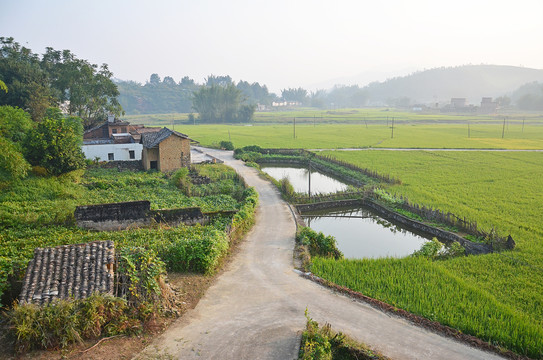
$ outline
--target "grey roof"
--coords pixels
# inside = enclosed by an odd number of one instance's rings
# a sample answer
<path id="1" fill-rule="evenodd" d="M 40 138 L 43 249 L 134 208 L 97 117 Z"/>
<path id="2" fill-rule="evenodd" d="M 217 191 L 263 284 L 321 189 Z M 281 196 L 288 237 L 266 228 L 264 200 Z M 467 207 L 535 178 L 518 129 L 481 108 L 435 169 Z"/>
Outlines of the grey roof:
<path id="1" fill-rule="evenodd" d="M 98 241 L 89 243 L 74 245 L 66 245 L 53 248 L 35 248 L 34 257 L 30 262 L 27 268 L 21 293 L 19 299 L 21 304 L 28 303 L 34 303 L 39 305 L 46 304 L 56 299 L 64 299 L 71 298 L 80 299 L 88 297 L 96 292 L 109 294 L 113 294 L 114 284 L 114 245 L 112 241 Z"/>
<path id="2" fill-rule="evenodd" d="M 145 148 L 151 148 L 155 147 L 163 141 L 172 135 L 176 135 L 184 139 L 192 140 L 186 135 L 169 129 L 165 127 L 157 132 L 143 133 L 141 136 L 141 142 Z"/>

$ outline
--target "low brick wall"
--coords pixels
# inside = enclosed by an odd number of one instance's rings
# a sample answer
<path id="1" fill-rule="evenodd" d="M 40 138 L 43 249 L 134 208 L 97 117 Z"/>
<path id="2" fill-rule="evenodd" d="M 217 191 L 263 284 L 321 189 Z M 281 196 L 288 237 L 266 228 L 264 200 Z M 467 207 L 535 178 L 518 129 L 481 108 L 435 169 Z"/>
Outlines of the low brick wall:
<path id="1" fill-rule="evenodd" d="M 447 243 L 458 242 L 466 249 L 466 254 L 475 255 L 490 253 L 494 250 L 491 245 L 472 242 L 461 237 L 455 234 L 417 221 L 392 211 L 368 199 L 362 200 L 345 200 L 331 201 L 309 204 L 305 204 L 295 205 L 297 210 L 301 213 L 305 211 L 330 209 L 348 206 L 364 206 L 370 209 L 378 215 L 394 223 L 416 232 L 425 234 L 431 237 L 436 237 L 441 241 Z"/>
<path id="2" fill-rule="evenodd" d="M 125 161 L 116 161 L 102 162 L 99 166 L 103 168 L 116 168 L 120 170 L 122 170 L 143 171 L 143 165 L 141 160 L 129 160 Z"/>
<path id="3" fill-rule="evenodd" d="M 81 206 L 77 207 L 74 214 L 78 226 L 87 229 L 102 231 L 108 231 L 123 230 L 132 227 L 150 226 L 152 222 L 161 223 L 165 223 L 172 226 L 201 224 L 203 225 L 209 223 L 214 217 L 223 216 L 231 216 L 238 211 L 222 211 L 203 213 L 199 207 L 195 207 L 176 209 L 172 209 L 150 210 L 150 201 L 135 201 L 133 202 L 127 202 Z"/>
<path id="4" fill-rule="evenodd" d="M 192 207 L 190 208 L 175 209 L 161 210 L 155 210 L 150 212 L 150 217 L 155 221 L 159 223 L 166 223 L 173 226 L 177 226 L 182 223 L 186 225 L 202 224 L 207 223 L 208 218 L 204 217 L 204 215 L 199 207 Z"/>
<path id="5" fill-rule="evenodd" d="M 148 214 L 150 210 L 150 201 L 134 201 L 132 202 L 125 202 L 104 204 L 80 206 L 76 208 L 74 215 L 77 225 L 82 228 L 105 231 L 120 230 L 133 226 L 149 225 L 150 221 Z"/>

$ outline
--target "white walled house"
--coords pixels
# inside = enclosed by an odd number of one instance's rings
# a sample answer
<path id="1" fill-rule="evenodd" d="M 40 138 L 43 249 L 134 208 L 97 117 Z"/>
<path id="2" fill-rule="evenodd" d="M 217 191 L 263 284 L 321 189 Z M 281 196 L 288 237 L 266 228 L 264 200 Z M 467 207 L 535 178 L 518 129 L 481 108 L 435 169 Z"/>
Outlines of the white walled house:
<path id="1" fill-rule="evenodd" d="M 142 153 L 143 145 L 138 143 L 123 143 L 121 144 L 107 143 L 105 144 L 86 144 L 82 145 L 82 150 L 86 158 L 92 160 L 99 158 L 99 161 L 140 161 L 142 158 Z"/>

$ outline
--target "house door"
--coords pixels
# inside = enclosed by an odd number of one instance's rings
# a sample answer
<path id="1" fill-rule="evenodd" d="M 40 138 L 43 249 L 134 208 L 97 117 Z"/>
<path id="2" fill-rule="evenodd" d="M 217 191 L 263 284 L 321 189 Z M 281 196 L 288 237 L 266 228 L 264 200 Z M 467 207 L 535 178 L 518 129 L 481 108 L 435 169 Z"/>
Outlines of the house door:
<path id="1" fill-rule="evenodd" d="M 150 169 L 158 170 L 158 162 L 156 161 L 150 161 Z"/>

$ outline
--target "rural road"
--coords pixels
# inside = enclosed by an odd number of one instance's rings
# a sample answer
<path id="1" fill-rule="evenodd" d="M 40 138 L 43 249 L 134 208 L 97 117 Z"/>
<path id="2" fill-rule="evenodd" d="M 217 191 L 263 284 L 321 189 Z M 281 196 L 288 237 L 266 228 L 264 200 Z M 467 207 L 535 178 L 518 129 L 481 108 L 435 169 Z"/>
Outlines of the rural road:
<path id="1" fill-rule="evenodd" d="M 205 149 L 209 154 L 221 159 L 234 168 L 244 177 L 249 185 L 256 188 L 260 196 L 260 203 L 257 213 L 256 224 L 246 237 L 234 259 L 227 266 L 226 270 L 208 290 L 195 309 L 189 311 L 172 325 L 140 354 L 135 358 L 214 359 L 271 359 L 288 360 L 297 358 L 301 332 L 305 326 L 304 310 L 308 309 L 311 317 L 321 324 L 330 323 L 334 329 L 345 333 L 394 359 L 501 359 L 496 355 L 483 352 L 413 325 L 403 319 L 388 315 L 365 304 L 335 293 L 296 274 L 293 270 L 293 256 L 295 225 L 291 212 L 272 184 L 260 178 L 255 170 L 244 166 L 242 162 L 233 159 L 232 152 Z"/>

